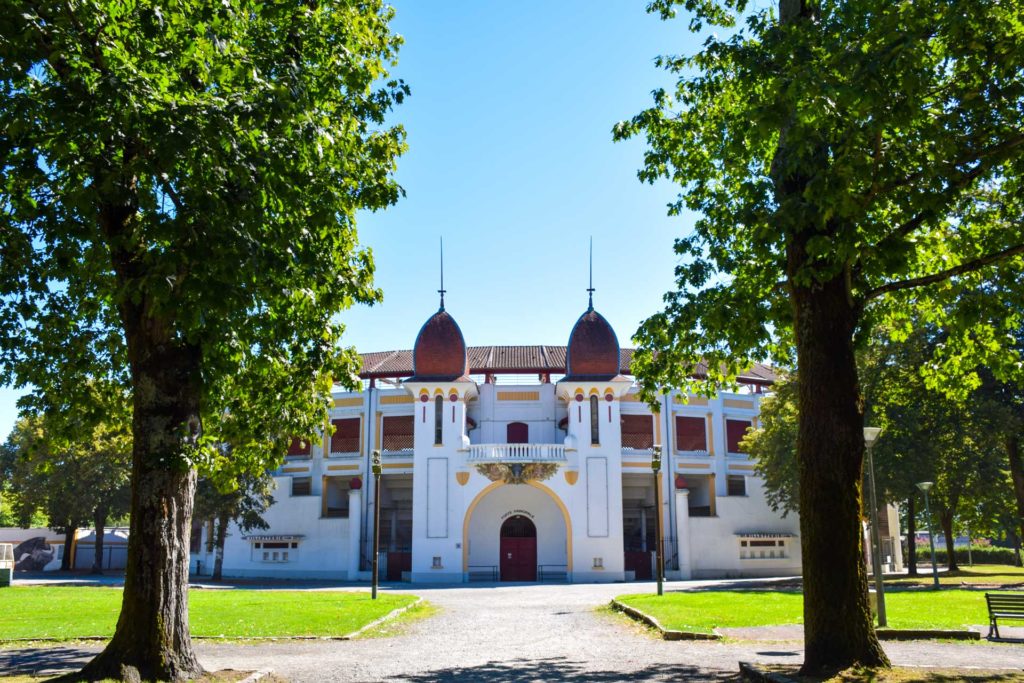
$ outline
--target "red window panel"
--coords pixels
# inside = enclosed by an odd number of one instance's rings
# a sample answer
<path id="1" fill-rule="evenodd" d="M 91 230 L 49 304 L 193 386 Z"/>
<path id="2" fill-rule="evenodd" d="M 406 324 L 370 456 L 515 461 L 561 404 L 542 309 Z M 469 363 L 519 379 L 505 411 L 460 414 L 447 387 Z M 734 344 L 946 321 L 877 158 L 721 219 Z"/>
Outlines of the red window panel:
<path id="1" fill-rule="evenodd" d="M 727 451 L 731 453 L 745 453 L 746 451 L 741 448 L 740 441 L 745 435 L 747 431 L 751 426 L 750 420 L 740 420 L 726 419 L 727 443 Z"/>
<path id="2" fill-rule="evenodd" d="M 621 420 L 622 447 L 627 449 L 648 450 L 654 447 L 653 417 L 649 415 L 622 415 Z"/>
<path id="3" fill-rule="evenodd" d="M 707 451 L 706 421 L 703 417 L 676 416 L 676 451 Z"/>
<path id="4" fill-rule="evenodd" d="M 384 451 L 400 451 L 413 449 L 414 436 L 414 416 L 387 416 L 382 419 L 382 446 Z"/>
<path id="5" fill-rule="evenodd" d="M 330 449 L 332 453 L 355 453 L 360 451 L 360 419 L 357 417 L 353 418 L 348 418 L 331 420 L 334 427 L 334 432 L 331 438 L 331 447 Z"/>
<path id="6" fill-rule="evenodd" d="M 529 429 L 527 423 L 518 422 L 508 423 L 506 430 L 507 434 L 506 443 L 513 444 L 522 444 L 529 443 Z"/>
<path id="7" fill-rule="evenodd" d="M 293 438 L 290 444 L 287 452 L 287 456 L 309 456 L 311 445 L 309 441 Z"/>

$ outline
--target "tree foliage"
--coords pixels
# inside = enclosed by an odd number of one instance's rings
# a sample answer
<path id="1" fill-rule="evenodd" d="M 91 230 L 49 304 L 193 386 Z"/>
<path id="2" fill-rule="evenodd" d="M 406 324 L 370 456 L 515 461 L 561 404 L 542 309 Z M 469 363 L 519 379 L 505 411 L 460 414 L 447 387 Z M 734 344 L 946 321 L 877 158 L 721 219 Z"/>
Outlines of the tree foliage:
<path id="1" fill-rule="evenodd" d="M 131 460 L 130 422 L 122 400 L 122 411 L 113 410 L 104 421 L 83 420 L 79 415 L 64 416 L 29 413 L 20 418 L 8 438 L 8 447 L 12 454 L 10 469 L 10 498 L 17 523 L 26 527 L 42 512 L 52 529 L 73 539 L 77 529 L 113 517 L 121 517 L 128 512 L 130 498 L 129 479 Z M 71 544 L 67 542 L 62 569 L 72 568 Z M 103 532 L 102 523 L 96 530 L 98 538 Z"/>
<path id="2" fill-rule="evenodd" d="M 880 326 L 904 335 L 916 319 L 943 331 L 944 340 L 929 360 L 930 382 L 950 393 L 971 390 L 981 382 L 975 368 L 986 365 L 1000 380 L 1018 376 L 1024 367 L 1008 333 L 1021 323 L 1020 311 L 995 296 L 967 297 L 987 281 L 1021 301 L 1024 199 L 1024 26 L 1015 5 L 993 0 L 964 3 L 949 0 L 840 2 L 836 0 L 780 0 L 777 6 L 748 7 L 746 0 L 654 0 L 648 8 L 670 18 L 680 6 L 691 12 L 691 30 L 706 24 L 731 30 L 709 35 L 697 55 L 661 57 L 658 63 L 679 78 L 674 89 L 654 91 L 655 105 L 614 129 L 615 137 L 645 136 L 648 144 L 641 180 L 670 179 L 682 188 L 671 213 L 698 212 L 693 231 L 677 240 L 677 290 L 666 294 L 664 309 L 641 324 L 634 367 L 649 397 L 656 387 L 689 387 L 711 393 L 757 359 L 771 358 L 800 372 L 798 445 L 805 594 L 805 673 L 817 673 L 857 663 L 880 665 L 887 661 L 871 627 L 858 521 L 863 454 L 861 398 L 854 351 Z M 703 380 L 693 380 L 702 361 L 710 368 Z"/>
<path id="3" fill-rule="evenodd" d="M 928 387 L 927 360 L 933 356 L 936 342 L 921 328 L 902 341 L 894 342 L 886 335 L 877 335 L 859 356 L 860 375 L 864 378 L 866 423 L 884 429 L 873 451 L 879 500 L 900 504 L 920 494 L 916 484 L 927 480 L 936 484 L 930 495 L 936 518 L 960 528 L 960 522 L 969 523 L 975 533 L 997 533 L 1002 528 L 1000 518 L 1012 494 L 1004 444 L 1016 428 L 1004 407 L 994 402 L 988 393 L 978 389 L 960 400 Z M 764 479 L 767 500 L 775 511 L 799 511 L 799 481 L 796 457 L 796 440 L 798 426 L 796 376 L 787 376 L 775 385 L 773 394 L 762 400 L 761 427 L 749 433 L 744 444 L 756 462 L 757 472 Z M 923 514 L 923 500 L 916 510 Z"/>
<path id="4" fill-rule="evenodd" d="M 341 348 L 339 312 L 357 302 L 374 303 L 381 297 L 372 284 L 372 256 L 357 243 L 356 212 L 385 208 L 402 193 L 391 175 L 404 145 L 403 129 L 385 124 L 386 113 L 408 93 L 403 83 L 387 79 L 402 39 L 388 30 L 393 10 L 378 0 L 317 3 L 99 1 L 0 0 L 0 363 L 0 382 L 34 387 L 34 400 L 51 412 L 71 411 L 88 379 L 130 386 L 133 404 L 133 503 L 124 602 L 115 637 L 84 675 L 100 677 L 135 672 L 145 678 L 195 678 L 202 670 L 189 642 L 185 594 L 188 538 L 197 468 L 216 469 L 222 442 L 235 444 L 228 467 L 256 472 L 282 455 L 291 436 L 313 437 L 326 420 L 332 382 L 352 383 L 359 362 L 353 350 Z"/>
<path id="5" fill-rule="evenodd" d="M 222 574 L 224 549 L 230 523 L 234 522 L 240 531 L 247 532 L 256 529 L 265 529 L 269 527 L 262 515 L 275 502 L 272 493 L 275 483 L 269 474 L 254 475 L 248 474 L 219 483 L 212 477 L 200 478 L 197 487 L 194 516 L 200 520 L 211 520 L 214 524 L 214 535 L 215 560 L 212 575 L 212 580 L 221 580 Z"/>

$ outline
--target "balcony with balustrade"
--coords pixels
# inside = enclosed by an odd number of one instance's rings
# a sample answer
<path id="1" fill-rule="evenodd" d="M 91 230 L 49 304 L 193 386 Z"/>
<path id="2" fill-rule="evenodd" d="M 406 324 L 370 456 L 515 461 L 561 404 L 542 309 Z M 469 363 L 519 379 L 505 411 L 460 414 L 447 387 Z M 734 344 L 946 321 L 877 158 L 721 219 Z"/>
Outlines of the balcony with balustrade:
<path id="1" fill-rule="evenodd" d="M 466 462 L 472 464 L 503 463 L 567 463 L 566 446 L 562 444 L 522 443 L 505 443 L 501 444 L 470 444 Z"/>

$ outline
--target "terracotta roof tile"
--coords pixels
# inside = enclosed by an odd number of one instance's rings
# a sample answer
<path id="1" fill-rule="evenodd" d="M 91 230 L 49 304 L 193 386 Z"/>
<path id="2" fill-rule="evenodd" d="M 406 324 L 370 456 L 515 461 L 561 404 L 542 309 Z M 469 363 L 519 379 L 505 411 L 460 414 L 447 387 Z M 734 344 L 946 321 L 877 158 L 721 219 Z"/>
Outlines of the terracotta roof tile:
<path id="1" fill-rule="evenodd" d="M 565 372 L 566 346 L 546 346 L 474 346 L 467 349 L 468 360 L 471 374 L 483 374 L 489 372 L 514 373 L 543 373 L 560 374 Z M 365 379 L 374 378 L 395 378 L 408 377 L 413 374 L 413 354 L 411 350 L 392 351 L 367 353 L 362 355 L 363 364 L 360 376 Z M 741 374 L 740 381 L 758 384 L 769 384 L 775 381 L 776 375 L 768 365 L 756 363 L 746 372 Z M 620 363 L 619 374 L 632 375 L 630 367 L 634 349 L 622 348 L 619 353 Z M 707 365 L 701 362 L 694 374 L 699 377 L 706 373 Z"/>

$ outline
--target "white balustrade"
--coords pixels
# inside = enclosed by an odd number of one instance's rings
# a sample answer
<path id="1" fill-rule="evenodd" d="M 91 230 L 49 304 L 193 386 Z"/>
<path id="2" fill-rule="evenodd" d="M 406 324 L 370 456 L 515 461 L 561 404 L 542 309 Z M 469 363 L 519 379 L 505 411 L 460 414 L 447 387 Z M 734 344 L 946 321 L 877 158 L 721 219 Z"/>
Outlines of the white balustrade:
<path id="1" fill-rule="evenodd" d="M 474 444 L 469 447 L 468 461 L 481 463 L 492 462 L 566 462 L 566 447 L 562 444 Z"/>

